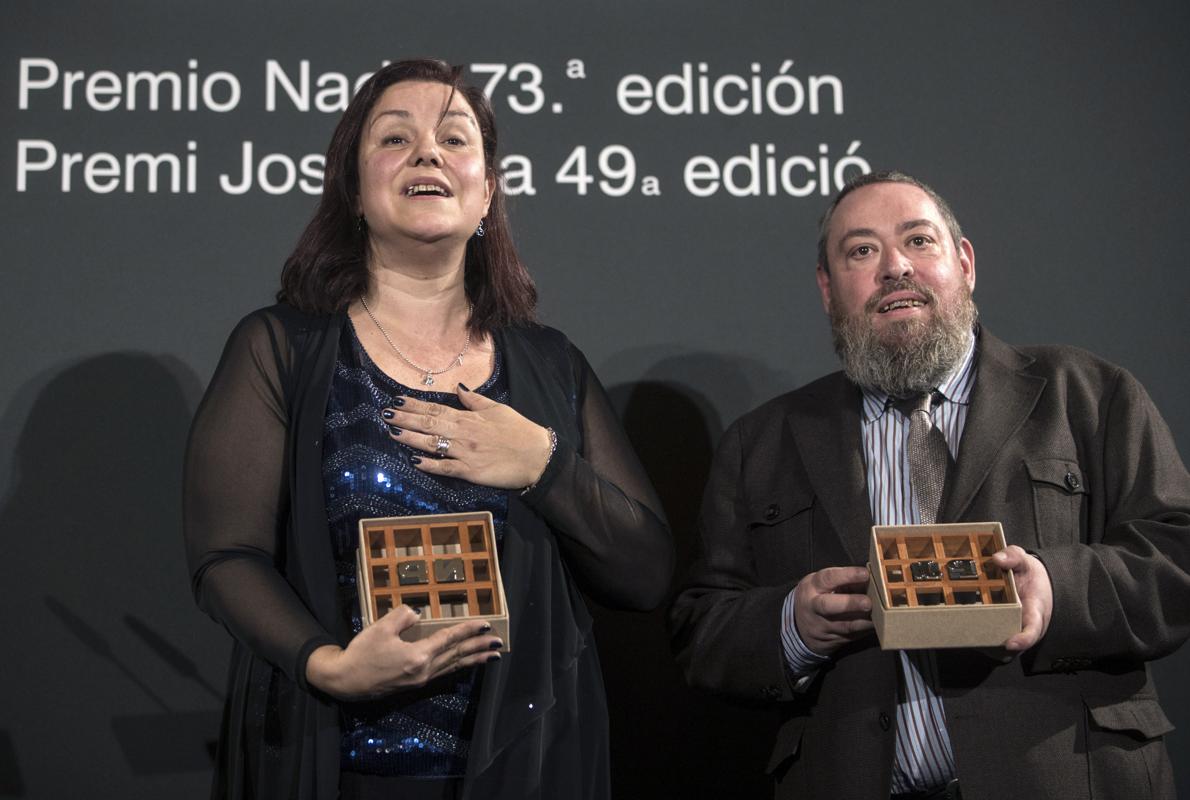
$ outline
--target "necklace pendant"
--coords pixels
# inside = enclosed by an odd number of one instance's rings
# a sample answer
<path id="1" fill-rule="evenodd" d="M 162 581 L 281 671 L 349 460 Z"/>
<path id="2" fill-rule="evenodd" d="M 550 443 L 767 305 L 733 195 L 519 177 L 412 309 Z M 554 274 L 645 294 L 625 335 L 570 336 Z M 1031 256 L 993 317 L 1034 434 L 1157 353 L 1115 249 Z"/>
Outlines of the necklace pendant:
<path id="1" fill-rule="evenodd" d="M 423 385 L 430 386 L 434 384 L 434 379 L 431 374 L 427 373 L 424 377 L 422 381 Z"/>

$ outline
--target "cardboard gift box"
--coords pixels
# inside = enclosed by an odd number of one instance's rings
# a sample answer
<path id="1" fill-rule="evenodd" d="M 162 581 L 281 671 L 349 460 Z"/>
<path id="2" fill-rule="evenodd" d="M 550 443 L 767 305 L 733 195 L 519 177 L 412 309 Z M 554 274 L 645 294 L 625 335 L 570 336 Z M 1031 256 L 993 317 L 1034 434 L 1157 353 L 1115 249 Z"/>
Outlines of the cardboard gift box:
<path id="1" fill-rule="evenodd" d="M 1021 630 L 1021 606 L 1012 573 L 999 570 L 990 557 L 1005 546 L 1003 530 L 999 522 L 964 523 L 873 527 L 870 546 L 868 594 L 872 601 L 872 617 L 882 650 L 970 647 L 996 647 Z"/>
<path id="2" fill-rule="evenodd" d="M 485 512 L 360 519 L 357 558 L 357 584 L 363 625 L 369 625 L 400 604 L 421 609 L 422 619 L 402 633 L 404 640 L 417 641 L 440 629 L 466 620 L 483 619 L 509 648 L 509 619 L 495 541 L 492 514 Z"/>

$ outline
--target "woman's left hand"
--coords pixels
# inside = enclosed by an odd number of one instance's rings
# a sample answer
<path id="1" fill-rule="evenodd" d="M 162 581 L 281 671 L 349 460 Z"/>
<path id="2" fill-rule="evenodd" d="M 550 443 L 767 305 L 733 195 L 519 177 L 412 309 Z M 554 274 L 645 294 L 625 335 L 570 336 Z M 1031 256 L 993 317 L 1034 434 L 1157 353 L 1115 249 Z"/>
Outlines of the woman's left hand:
<path id="1" fill-rule="evenodd" d="M 392 438 L 429 454 L 414 463 L 426 473 L 462 478 L 474 484 L 505 489 L 518 489 L 534 484 L 544 472 L 551 452 L 551 440 L 547 429 L 529 420 L 510 407 L 465 389 L 460 383 L 457 392 L 465 410 L 405 397 L 400 399 L 400 405 L 383 409 L 382 413 Z M 440 445 L 441 438 L 449 443 L 444 450 Z"/>

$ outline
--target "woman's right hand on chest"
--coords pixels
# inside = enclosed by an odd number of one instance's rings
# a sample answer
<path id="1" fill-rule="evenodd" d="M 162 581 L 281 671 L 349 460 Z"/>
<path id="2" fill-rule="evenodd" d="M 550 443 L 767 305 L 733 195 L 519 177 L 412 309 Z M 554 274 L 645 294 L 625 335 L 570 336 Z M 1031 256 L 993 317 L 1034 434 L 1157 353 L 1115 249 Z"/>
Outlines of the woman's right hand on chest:
<path id="1" fill-rule="evenodd" d="M 361 700 L 399 690 L 420 687 L 437 677 L 463 668 L 497 660 L 501 657 L 494 651 L 504 646 L 501 640 L 490 633 L 490 625 L 481 621 L 463 622 L 438 631 L 416 642 L 406 642 L 399 634 L 417 622 L 420 617 L 410 608 L 402 604 L 354 637 L 345 649 L 332 644 L 319 647 L 310 654 L 306 668 L 307 683 L 339 700 Z"/>

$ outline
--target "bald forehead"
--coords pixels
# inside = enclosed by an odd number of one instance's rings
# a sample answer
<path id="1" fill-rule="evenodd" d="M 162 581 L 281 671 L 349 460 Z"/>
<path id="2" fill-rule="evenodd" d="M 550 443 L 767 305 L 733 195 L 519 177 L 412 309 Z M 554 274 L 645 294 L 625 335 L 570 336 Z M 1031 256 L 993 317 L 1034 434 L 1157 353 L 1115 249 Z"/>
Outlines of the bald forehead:
<path id="1" fill-rule="evenodd" d="M 903 219 L 916 218 L 928 218 L 942 224 L 942 215 L 932 198 L 919 187 L 905 183 L 878 183 L 859 188 L 845 196 L 836 209 L 834 219 L 839 222 L 866 217 L 888 218 L 903 215 Z"/>

